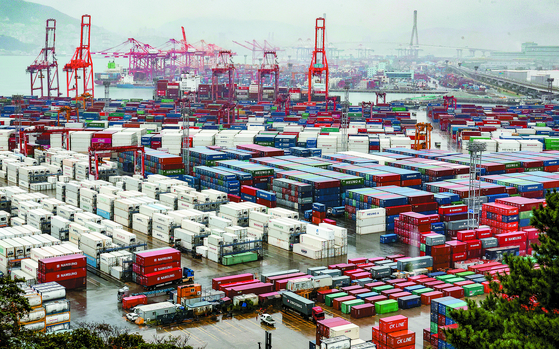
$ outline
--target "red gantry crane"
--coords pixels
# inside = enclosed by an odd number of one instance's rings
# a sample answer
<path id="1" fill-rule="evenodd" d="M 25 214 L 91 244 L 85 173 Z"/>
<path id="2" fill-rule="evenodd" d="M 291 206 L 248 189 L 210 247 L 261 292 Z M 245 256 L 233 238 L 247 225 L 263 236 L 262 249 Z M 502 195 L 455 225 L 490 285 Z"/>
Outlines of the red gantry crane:
<path id="1" fill-rule="evenodd" d="M 270 78 L 270 83 L 273 79 L 274 92 L 273 101 L 277 98 L 279 91 L 279 66 L 277 60 L 277 55 L 275 51 L 265 51 L 263 61 L 258 71 L 258 104 L 262 101 L 264 82 L 265 78 Z"/>
<path id="2" fill-rule="evenodd" d="M 130 151 L 134 152 L 134 172 L 136 172 L 137 168 L 144 179 L 145 175 L 145 151 L 144 146 L 111 146 L 107 144 L 101 143 L 94 143 L 88 148 L 89 158 L 89 169 L 90 175 L 94 176 L 95 180 L 99 180 L 99 168 L 100 158 L 106 157 L 110 157 L 111 153 L 130 152 Z M 140 168 L 138 169 L 137 161 L 139 156 L 141 160 Z"/>
<path id="3" fill-rule="evenodd" d="M 220 75 L 227 74 L 228 78 L 228 94 L 227 99 L 229 103 L 233 103 L 234 95 L 235 94 L 234 77 L 235 66 L 232 62 L 232 52 L 229 50 L 220 50 L 218 54 L 215 66 L 212 69 L 212 74 L 211 97 L 214 102 L 218 99 L 218 80 Z"/>
<path id="4" fill-rule="evenodd" d="M 31 83 L 31 95 L 34 95 L 35 91 L 40 91 L 41 97 L 51 97 L 51 92 L 53 97 L 60 97 L 59 87 L 58 64 L 55 55 L 55 43 L 56 19 L 46 19 L 46 32 L 45 45 L 32 65 L 28 66 L 26 71 L 30 73 Z M 45 93 L 45 87 L 43 83 L 43 78 L 46 78 L 46 96 Z"/>
<path id="5" fill-rule="evenodd" d="M 308 72 L 308 101 L 310 104 L 312 97 L 312 83 L 313 77 L 318 77 L 322 79 L 323 72 L 325 76 L 325 96 L 328 97 L 329 73 L 328 64 L 326 56 L 325 45 L 325 19 L 321 17 L 316 19 L 315 32 L 315 47 L 312 56 L 312 60 Z"/>
<path id="6" fill-rule="evenodd" d="M 91 60 L 90 43 L 91 17 L 90 15 L 82 15 L 81 27 L 80 46 L 76 48 L 76 50 L 70 62 L 64 66 L 64 70 L 66 73 L 67 97 L 70 97 L 70 92 L 75 90 L 75 96 L 77 97 L 81 94 L 88 93 L 94 96 L 94 79 L 92 59 Z M 78 80 L 82 79 L 82 88 L 80 93 L 79 83 Z"/>
<path id="7" fill-rule="evenodd" d="M 253 42 L 245 41 L 249 46 L 245 45 L 236 41 L 232 41 L 236 44 L 249 50 L 252 52 L 252 65 L 256 64 L 257 57 L 257 53 L 260 52 L 264 53 L 267 51 L 273 51 L 277 52 L 280 51 L 284 51 L 278 47 L 276 47 L 264 39 L 263 44 L 258 43 L 255 39 L 251 41 Z"/>

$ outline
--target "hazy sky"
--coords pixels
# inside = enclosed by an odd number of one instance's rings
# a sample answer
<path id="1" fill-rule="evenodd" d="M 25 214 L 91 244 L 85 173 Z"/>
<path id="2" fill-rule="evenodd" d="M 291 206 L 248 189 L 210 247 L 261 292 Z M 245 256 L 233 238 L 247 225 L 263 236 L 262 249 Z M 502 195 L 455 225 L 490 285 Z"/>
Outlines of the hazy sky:
<path id="1" fill-rule="evenodd" d="M 387 33 L 400 33 L 403 40 L 408 41 L 411 33 L 413 10 L 419 10 L 419 41 L 424 44 L 454 44 L 450 42 L 430 42 L 430 34 L 438 28 L 449 28 L 462 31 L 469 30 L 477 32 L 477 37 L 486 39 L 497 33 L 512 36 L 519 32 L 532 30 L 544 34 L 540 41 L 545 41 L 547 34 L 553 41 L 559 10 L 559 0 L 377 0 L 325 0 L 321 1 L 307 0 L 205 0 L 201 1 L 181 0 L 99 0 L 87 1 L 65 0 L 30 0 L 34 2 L 51 6 L 58 10 L 76 18 L 86 13 L 92 15 L 92 22 L 109 30 L 129 35 L 148 29 L 160 30 L 166 23 L 182 19 L 186 27 L 189 18 L 200 20 L 255 20 L 271 21 L 277 23 L 273 37 L 282 39 L 282 25 L 309 29 L 299 37 L 311 37 L 315 18 L 326 12 L 328 33 L 332 41 L 355 41 L 355 37 L 381 41 L 387 37 Z M 228 31 L 228 27 L 208 29 L 218 31 Z M 261 34 L 255 26 L 254 31 L 256 39 Z M 525 38 L 516 40 L 512 38 L 511 42 L 517 43 Z M 487 49 L 488 42 L 482 43 Z M 175 37 L 179 37 L 180 27 Z M 346 29 L 336 31 L 337 27 Z M 475 43 L 465 42 L 471 46 Z M 403 39 L 406 32 L 407 39 Z"/>

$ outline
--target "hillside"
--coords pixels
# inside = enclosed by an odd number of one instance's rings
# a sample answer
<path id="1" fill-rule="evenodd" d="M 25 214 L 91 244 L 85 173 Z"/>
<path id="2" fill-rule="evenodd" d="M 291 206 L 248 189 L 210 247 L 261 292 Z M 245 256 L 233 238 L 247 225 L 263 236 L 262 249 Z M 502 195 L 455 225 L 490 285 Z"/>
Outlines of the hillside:
<path id="1" fill-rule="evenodd" d="M 0 34 L 11 38 L 24 44 L 29 44 L 32 51 L 39 52 L 40 48 L 44 45 L 45 31 L 45 23 L 47 19 L 53 18 L 57 21 L 56 40 L 56 48 L 59 53 L 72 53 L 79 42 L 79 36 L 81 19 L 71 17 L 51 7 L 20 0 L 0 0 Z M 111 46 L 117 43 L 124 41 L 124 38 L 95 25 L 95 19 L 92 17 L 91 43 L 93 49 L 103 49 Z"/>

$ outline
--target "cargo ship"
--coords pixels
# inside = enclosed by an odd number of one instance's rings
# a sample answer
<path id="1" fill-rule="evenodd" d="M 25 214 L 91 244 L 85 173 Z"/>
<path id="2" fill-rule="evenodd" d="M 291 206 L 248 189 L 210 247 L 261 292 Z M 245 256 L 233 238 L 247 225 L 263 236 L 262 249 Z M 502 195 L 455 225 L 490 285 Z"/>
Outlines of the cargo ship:
<path id="1" fill-rule="evenodd" d="M 131 75 L 125 75 L 121 77 L 121 78 L 116 84 L 117 89 L 118 88 L 129 89 L 137 88 L 146 89 L 154 89 L 155 86 L 153 82 L 140 82 L 134 81 L 134 77 Z"/>
<path id="2" fill-rule="evenodd" d="M 104 82 L 108 81 L 111 85 L 115 85 L 122 79 L 123 75 L 127 75 L 127 69 L 117 64 L 113 61 L 110 61 L 107 66 L 107 69 L 103 72 L 99 73 L 95 73 L 95 77 L 94 82 L 98 85 L 104 85 Z"/>

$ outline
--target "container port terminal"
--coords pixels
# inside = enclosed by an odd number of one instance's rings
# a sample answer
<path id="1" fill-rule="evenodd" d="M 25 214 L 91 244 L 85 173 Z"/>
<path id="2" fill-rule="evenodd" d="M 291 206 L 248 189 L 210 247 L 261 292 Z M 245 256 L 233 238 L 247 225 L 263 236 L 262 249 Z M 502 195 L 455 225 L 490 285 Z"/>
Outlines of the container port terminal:
<path id="1" fill-rule="evenodd" d="M 488 49 L 451 46 L 442 47 L 456 52 L 456 59 L 421 64 L 418 34 L 418 12 L 414 12 L 410 45 L 398 49 L 397 59 L 386 59 L 361 45 L 354 63 L 327 42 L 325 16 L 310 20 L 314 35 L 311 46 L 301 41 L 286 61 L 279 53 L 285 49 L 264 41 L 234 41 L 229 48 L 208 43 L 187 41 L 187 27 L 180 28 L 181 38 L 156 47 L 131 38 L 116 46 L 100 50 L 91 46 L 92 16 L 83 14 L 74 55 L 59 67 L 56 56 L 56 19 L 46 19 L 44 48 L 28 68 L 31 95 L 0 96 L 0 277 L 18 278 L 33 310 L 19 321 L 28 330 L 49 333 L 76 329 L 80 322 L 101 322 L 126 328 L 148 338 L 163 335 L 185 335 L 193 347 L 326 348 L 450 348 L 443 330 L 456 327 L 450 309 L 467 309 L 466 299 L 483 300 L 491 289 L 484 276 L 510 272 L 502 257 L 506 253 L 531 258 L 540 231 L 530 225 L 533 209 L 545 204 L 545 191 L 559 189 L 559 110 L 553 78 L 519 79 L 495 74 L 462 56 L 462 51 L 498 57 L 504 53 Z M 115 88 L 153 90 L 151 98 L 110 98 Z M 239 46 L 252 52 L 251 62 L 235 63 Z M 94 56 L 108 59 L 107 67 L 94 67 Z M 127 57 L 129 66 L 123 68 L 113 59 Z M 531 58 L 540 59 L 534 43 Z"/>

